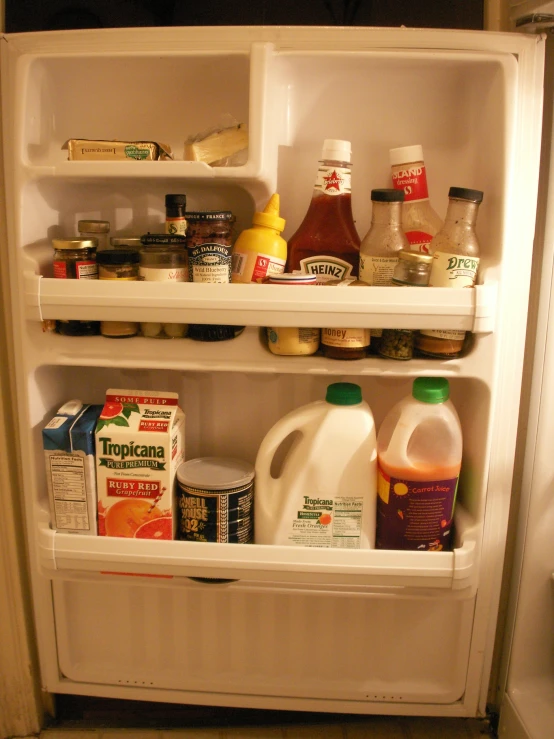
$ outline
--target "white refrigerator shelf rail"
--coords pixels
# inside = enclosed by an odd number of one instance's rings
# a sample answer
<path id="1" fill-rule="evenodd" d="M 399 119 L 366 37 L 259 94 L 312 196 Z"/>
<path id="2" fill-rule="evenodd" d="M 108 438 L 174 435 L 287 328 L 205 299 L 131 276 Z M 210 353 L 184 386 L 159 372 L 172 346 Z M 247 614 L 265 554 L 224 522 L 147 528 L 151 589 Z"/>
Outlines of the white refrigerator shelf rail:
<path id="1" fill-rule="evenodd" d="M 295 326 L 367 328 L 446 329 L 470 330 L 474 333 L 488 333 L 493 331 L 497 300 L 497 283 L 489 283 L 469 289 L 404 287 L 375 287 L 352 290 L 326 286 L 304 291 L 288 286 L 266 285 L 132 282 L 85 280 L 58 280 L 27 273 L 25 279 L 27 318 L 39 321 L 44 319 L 75 320 L 124 320 L 164 322 L 185 322 L 250 326 Z"/>
<path id="2" fill-rule="evenodd" d="M 41 568 L 47 576 L 56 573 L 94 572 L 191 577 L 237 579 L 243 581 L 298 583 L 320 585 L 324 584 L 359 585 L 378 587 L 429 588 L 445 590 L 461 590 L 475 586 L 477 566 L 477 526 L 469 526 L 464 532 L 461 544 L 450 552 L 433 552 L 374 550 L 349 550 L 240 544 L 227 544 L 175 541 L 160 541 L 68 534 L 53 531 L 43 522 L 38 531 L 38 549 Z M 460 522 L 469 517 L 459 509 L 455 519 Z"/>

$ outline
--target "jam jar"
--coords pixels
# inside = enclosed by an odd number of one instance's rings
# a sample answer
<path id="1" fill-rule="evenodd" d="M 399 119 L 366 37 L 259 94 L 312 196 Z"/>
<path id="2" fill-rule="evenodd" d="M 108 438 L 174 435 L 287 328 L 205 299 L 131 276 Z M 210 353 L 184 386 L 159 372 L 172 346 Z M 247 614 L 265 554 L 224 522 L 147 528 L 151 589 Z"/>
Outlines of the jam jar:
<path id="1" fill-rule="evenodd" d="M 54 279 L 76 279 L 83 280 L 98 279 L 98 268 L 96 257 L 98 242 L 96 238 L 73 238 L 69 239 L 53 239 L 52 243 L 54 250 L 53 269 Z M 56 331 L 61 334 L 69 336 L 85 336 L 98 335 L 100 330 L 99 321 L 65 320 L 56 320 Z"/>
<path id="2" fill-rule="evenodd" d="M 189 281 L 200 283 L 231 283 L 232 247 L 233 225 L 236 217 L 229 211 L 186 212 L 187 230 L 187 242 Z M 202 324 L 189 324 L 189 338 L 204 341 L 216 341 L 232 339 L 242 332 L 244 327 L 237 326 Z"/>

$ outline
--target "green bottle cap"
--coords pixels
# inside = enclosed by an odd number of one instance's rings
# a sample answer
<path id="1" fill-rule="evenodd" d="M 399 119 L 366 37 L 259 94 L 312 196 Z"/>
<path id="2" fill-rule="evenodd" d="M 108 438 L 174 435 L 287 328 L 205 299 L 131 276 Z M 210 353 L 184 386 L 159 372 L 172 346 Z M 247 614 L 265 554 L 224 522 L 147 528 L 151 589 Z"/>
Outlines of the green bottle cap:
<path id="1" fill-rule="evenodd" d="M 362 393 L 359 385 L 352 383 L 338 382 L 340 383 L 334 383 L 328 386 L 326 394 L 326 402 L 336 405 L 354 405 L 362 402 Z"/>
<path id="2" fill-rule="evenodd" d="M 439 377 L 423 377 L 414 379 L 412 393 L 414 398 L 420 401 L 433 404 L 445 402 L 449 397 L 449 384 L 447 379 Z"/>

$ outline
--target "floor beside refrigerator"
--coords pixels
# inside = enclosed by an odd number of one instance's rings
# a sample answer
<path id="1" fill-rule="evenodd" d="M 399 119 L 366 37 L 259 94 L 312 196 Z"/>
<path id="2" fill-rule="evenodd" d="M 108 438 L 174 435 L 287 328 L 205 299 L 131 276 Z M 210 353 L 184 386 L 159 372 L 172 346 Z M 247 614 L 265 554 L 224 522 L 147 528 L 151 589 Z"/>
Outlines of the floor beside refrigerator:
<path id="1" fill-rule="evenodd" d="M 323 723 L 305 720 L 283 724 L 265 723 L 257 723 L 245 725 L 234 725 L 230 723 L 224 726 L 202 727 L 198 725 L 180 729 L 77 729 L 70 726 L 43 730 L 39 739 L 308 739 L 400 739 L 482 739 L 487 736 L 492 736 L 487 722 L 474 719 L 410 718 L 374 717 L 362 720 L 354 719 L 350 721 L 343 717 L 334 721 Z"/>

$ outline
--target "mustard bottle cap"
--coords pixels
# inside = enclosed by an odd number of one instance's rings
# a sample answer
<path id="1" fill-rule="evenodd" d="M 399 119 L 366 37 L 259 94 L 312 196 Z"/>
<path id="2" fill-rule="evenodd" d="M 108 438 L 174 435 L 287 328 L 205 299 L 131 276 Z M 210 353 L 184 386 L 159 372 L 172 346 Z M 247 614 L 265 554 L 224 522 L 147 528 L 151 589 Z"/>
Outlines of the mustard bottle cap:
<path id="1" fill-rule="evenodd" d="M 286 221 L 279 216 L 279 211 L 280 201 L 278 193 L 274 193 L 269 200 L 264 209 L 263 212 L 255 212 L 252 224 L 274 229 L 280 232 L 284 230 Z"/>

